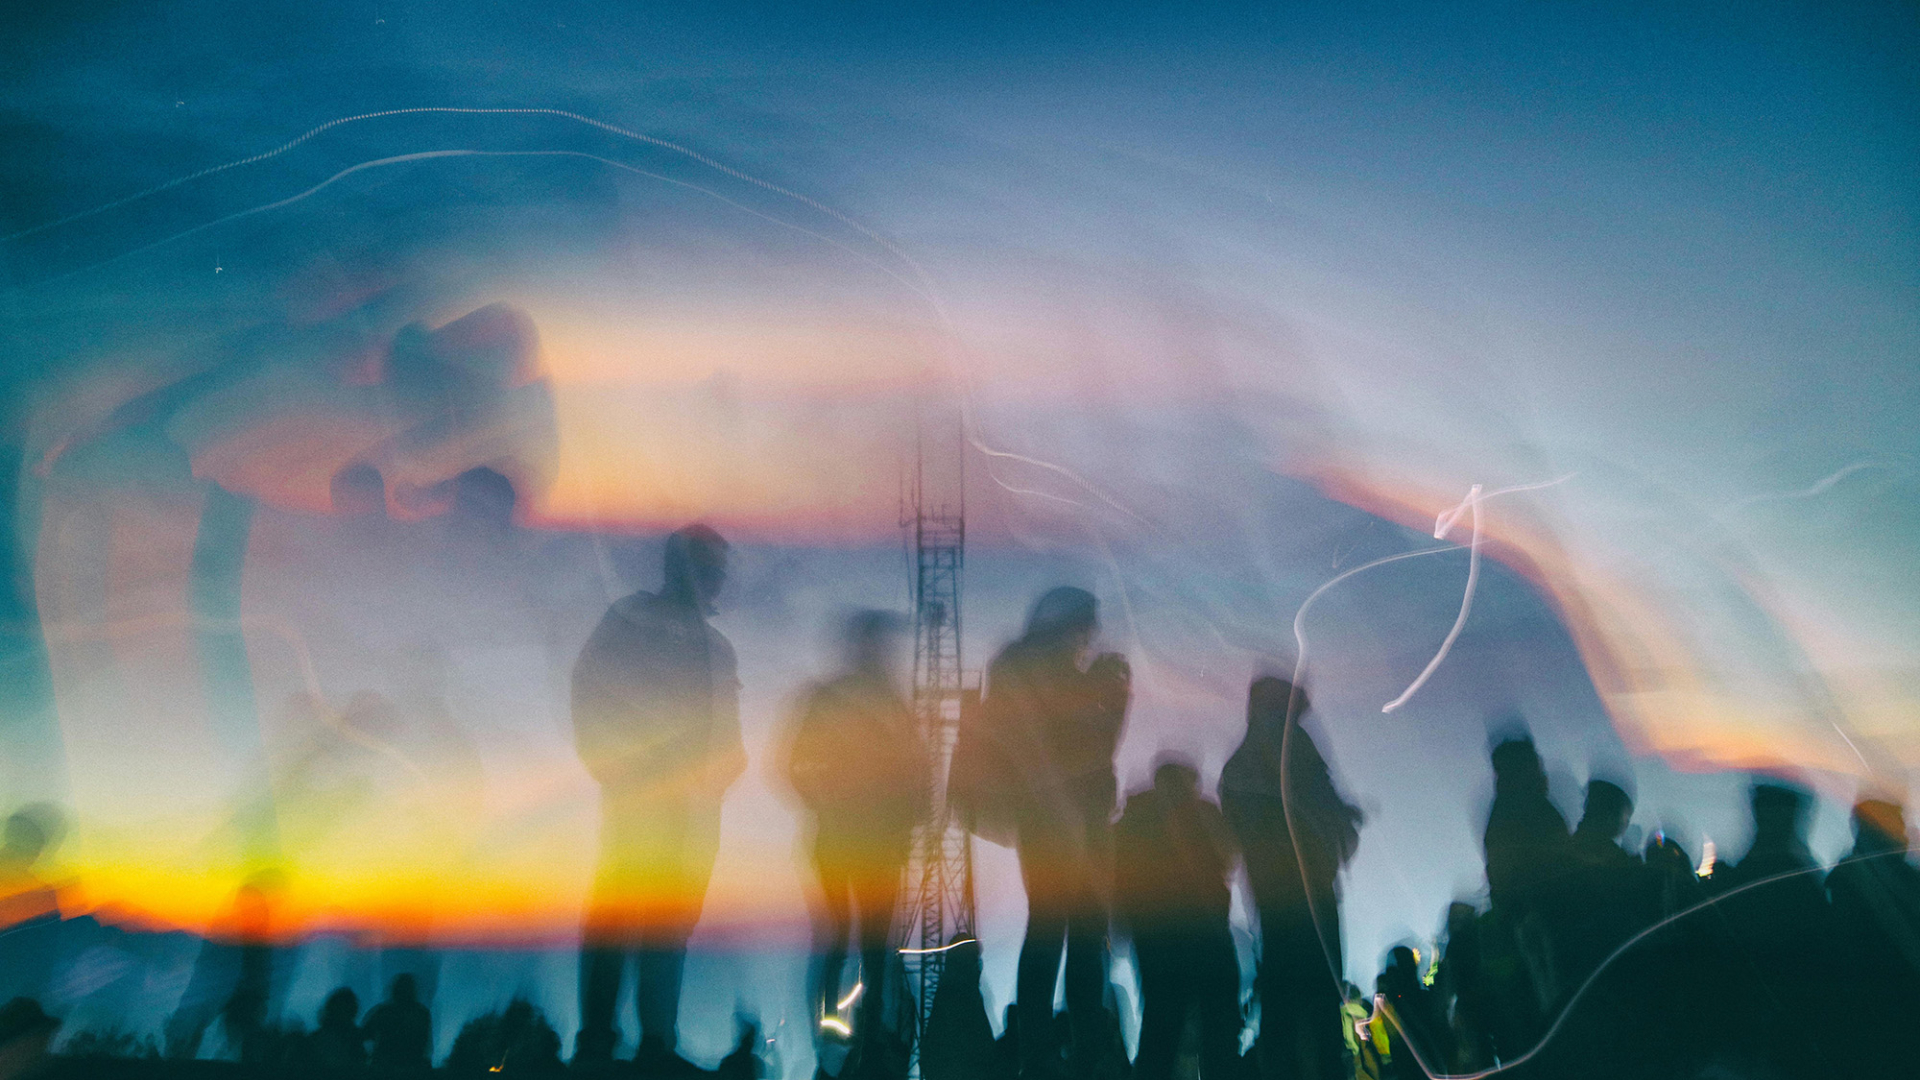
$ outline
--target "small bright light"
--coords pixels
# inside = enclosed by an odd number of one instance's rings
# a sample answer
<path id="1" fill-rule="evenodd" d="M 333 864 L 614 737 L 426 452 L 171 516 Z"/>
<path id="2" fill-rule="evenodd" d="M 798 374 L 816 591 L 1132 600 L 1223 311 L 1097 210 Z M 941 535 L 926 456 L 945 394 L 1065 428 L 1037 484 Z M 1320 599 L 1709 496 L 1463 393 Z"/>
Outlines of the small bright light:
<path id="1" fill-rule="evenodd" d="M 851 1027 L 845 1022 L 836 1017 L 823 1017 L 820 1022 L 821 1029 L 832 1031 L 845 1036 L 851 1036 Z"/>
<path id="2" fill-rule="evenodd" d="M 1703 839 L 1702 858 L 1696 873 L 1698 877 L 1704 878 L 1712 874 L 1716 864 L 1716 848 L 1711 839 Z"/>

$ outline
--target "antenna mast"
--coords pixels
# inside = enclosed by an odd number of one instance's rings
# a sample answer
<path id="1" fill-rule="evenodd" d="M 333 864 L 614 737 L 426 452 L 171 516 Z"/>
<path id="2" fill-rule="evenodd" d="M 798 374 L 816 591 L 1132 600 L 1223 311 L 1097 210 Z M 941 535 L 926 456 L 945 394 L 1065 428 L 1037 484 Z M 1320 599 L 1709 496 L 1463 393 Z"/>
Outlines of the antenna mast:
<path id="1" fill-rule="evenodd" d="M 971 712 L 981 697 L 977 675 L 970 679 L 962 666 L 960 597 L 965 554 L 964 451 L 956 445 L 956 477 L 951 486 L 935 483 L 942 491 L 930 491 L 924 435 L 917 434 L 914 473 L 900 522 L 911 540 L 914 647 L 912 704 L 932 759 L 929 796 L 930 818 L 918 829 L 907 874 L 906 955 L 911 982 L 916 985 L 918 1030 L 924 1034 L 946 957 L 942 949 L 958 936 L 972 937 L 976 928 L 971 838 L 948 804 L 947 780 L 962 711 Z M 920 1076 L 916 1041 L 913 1076 Z"/>

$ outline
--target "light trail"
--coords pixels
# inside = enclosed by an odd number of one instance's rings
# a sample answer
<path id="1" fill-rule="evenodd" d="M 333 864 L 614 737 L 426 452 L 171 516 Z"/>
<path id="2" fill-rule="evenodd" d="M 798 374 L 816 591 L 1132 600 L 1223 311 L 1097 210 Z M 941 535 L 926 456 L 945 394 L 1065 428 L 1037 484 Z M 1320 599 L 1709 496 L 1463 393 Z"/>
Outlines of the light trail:
<path id="1" fill-rule="evenodd" d="M 1299 846 L 1298 831 L 1291 814 L 1289 762 L 1299 694 L 1299 684 L 1308 654 L 1304 630 L 1304 618 L 1314 602 L 1337 584 L 1373 568 L 1408 559 L 1461 550 L 1455 546 L 1422 549 L 1384 557 L 1347 570 L 1330 579 L 1311 592 L 1297 610 L 1293 622 L 1296 656 L 1284 718 L 1279 761 L 1280 791 L 1283 813 L 1309 909 L 1330 975 L 1336 988 L 1344 984 L 1344 972 L 1335 970 L 1333 963 L 1334 950 L 1329 946 L 1314 896 L 1314 889 Z M 1501 495 L 1539 489 L 1559 484 L 1571 479 L 1574 473 L 1553 480 L 1499 489 L 1483 494 L 1475 484 L 1466 501 L 1476 508 L 1480 501 Z M 1459 507 L 1443 514 L 1436 520 L 1436 536 L 1444 536 L 1458 515 Z M 1471 599 L 1471 578 L 1462 616 Z M 1434 667 L 1445 654 L 1445 646 L 1429 668 Z M 1418 688 L 1418 681 L 1408 692 Z"/>
<path id="2" fill-rule="evenodd" d="M 1462 503 L 1437 517 L 1433 537 L 1444 540 L 1462 513 L 1471 513 L 1472 533 L 1469 545 L 1469 563 L 1468 576 L 1460 609 L 1455 621 L 1434 657 L 1403 693 L 1382 707 L 1382 713 L 1391 713 L 1403 705 L 1424 685 L 1447 655 L 1466 624 L 1476 589 L 1479 573 L 1482 532 L 1480 503 L 1488 498 L 1511 493 L 1543 489 L 1563 483 L 1575 474 L 1568 474 L 1554 480 L 1505 488 L 1483 494 L 1481 484 L 1473 485 Z"/>
<path id="3" fill-rule="evenodd" d="M 1617 947 L 1595 967 L 1567 1001 L 1536 1045 L 1511 1060 L 1477 1072 L 1453 1074 L 1435 1071 L 1418 1048 L 1401 1028 L 1402 1040 L 1422 1072 L 1430 1080 L 1482 1080 L 1517 1068 L 1541 1053 L 1561 1030 L 1589 989 L 1606 969 L 1633 947 L 1668 926 L 1743 893 L 1778 882 L 1810 874 L 1825 874 L 1843 865 L 1875 858 L 1888 858 L 1891 852 L 1874 852 L 1840 859 L 1831 868 L 1819 865 L 1779 873 L 1733 888 L 1666 917 L 1637 933 Z"/>
<path id="4" fill-rule="evenodd" d="M 978 943 L 976 938 L 962 938 L 944 946 L 921 948 L 900 948 L 896 950 L 899 955 L 926 955 L 943 953 L 967 944 Z"/>

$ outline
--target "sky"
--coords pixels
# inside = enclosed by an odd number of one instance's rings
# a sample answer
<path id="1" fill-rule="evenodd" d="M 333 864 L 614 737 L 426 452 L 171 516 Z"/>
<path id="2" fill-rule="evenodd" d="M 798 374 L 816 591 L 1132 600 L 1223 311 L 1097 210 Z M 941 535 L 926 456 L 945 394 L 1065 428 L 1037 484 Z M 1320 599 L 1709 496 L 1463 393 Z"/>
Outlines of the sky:
<path id="1" fill-rule="evenodd" d="M 1101 596 L 1106 643 L 1134 657 L 1138 692 L 1118 765 L 1125 787 L 1171 750 L 1216 771 L 1236 742 L 1246 680 L 1300 663 L 1316 699 L 1315 734 L 1370 821 L 1348 878 L 1348 974 L 1366 983 L 1390 944 L 1431 938 L 1448 899 L 1477 890 L 1488 740 L 1525 717 L 1571 818 L 1588 776 L 1626 778 L 1640 797 L 1636 825 L 1739 851 L 1750 769 L 1788 774 L 1823 794 L 1816 848 L 1837 856 L 1856 791 L 1911 795 L 1920 690 L 1920 437 L 1920 94 L 1913 8 L 1894 4 L 1053 6 L 367 3 L 111 5 L 8 14 L 0 124 L 0 286 L 16 593 L 33 601 L 45 641 L 47 700 L 12 702 L 7 800 L 60 799 L 76 820 L 61 859 L 90 900 L 193 926 L 214 918 L 245 862 L 232 825 L 250 763 L 302 745 L 302 692 L 340 712 L 364 689 L 399 701 L 425 774 L 379 775 L 358 831 L 311 807 L 290 906 L 310 925 L 417 926 L 418 874 L 461 883 L 430 917 L 435 933 L 490 942 L 563 937 L 591 869 L 593 791 L 568 742 L 563 676 L 598 611 L 628 588 L 653 586 L 659 533 L 703 518 L 740 544 L 741 567 L 717 624 L 740 649 L 751 772 L 731 796 L 708 920 L 717 935 L 793 933 L 804 915 L 791 809 L 761 768 L 796 691 L 828 665 L 827 628 L 845 606 L 906 604 L 898 501 L 917 444 L 969 519 L 965 659 L 981 667 L 1046 586 L 1081 583 Z M 210 647 L 192 632 L 211 484 L 248 506 L 238 601 L 253 709 L 241 725 L 204 691 Z M 1021 908 L 1009 855 L 983 849 L 981 911 L 991 985 L 1006 986 Z M 491 533 L 452 510 L 446 480 L 481 464 L 513 479 L 515 527 Z M 355 461 L 381 469 L 392 521 L 371 532 L 331 515 L 330 478 Z M 1460 611 L 1476 519 L 1482 542 L 1472 607 L 1446 657 L 1402 708 L 1383 713 L 1436 655 Z M 1335 584 L 1294 620 L 1319 586 L 1374 559 L 1434 548 Z M 421 847 L 463 851 L 460 866 L 419 865 Z"/>

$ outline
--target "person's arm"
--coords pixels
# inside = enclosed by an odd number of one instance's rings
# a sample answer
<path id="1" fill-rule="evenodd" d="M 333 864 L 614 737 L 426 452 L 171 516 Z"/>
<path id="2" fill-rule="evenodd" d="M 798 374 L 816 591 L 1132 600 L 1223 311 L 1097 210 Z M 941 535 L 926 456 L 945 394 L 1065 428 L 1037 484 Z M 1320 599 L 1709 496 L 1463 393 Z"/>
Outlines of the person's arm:
<path id="1" fill-rule="evenodd" d="M 1131 669 L 1125 657 L 1118 653 L 1104 653 L 1093 660 L 1087 672 L 1093 695 L 1091 718 L 1103 738 L 1116 743 L 1123 727 L 1130 698 Z"/>
<path id="2" fill-rule="evenodd" d="M 829 793 L 832 750 L 830 743 L 832 705 L 826 700 L 830 692 L 825 687 L 816 687 L 807 696 L 787 747 L 784 778 L 805 805 L 816 808 Z"/>
<path id="3" fill-rule="evenodd" d="M 746 771 L 747 759 L 739 717 L 738 700 L 740 687 L 734 650 L 724 636 L 708 628 L 711 639 L 709 661 L 713 674 L 713 698 L 710 716 L 712 724 L 706 766 L 706 787 L 717 798 Z"/>

